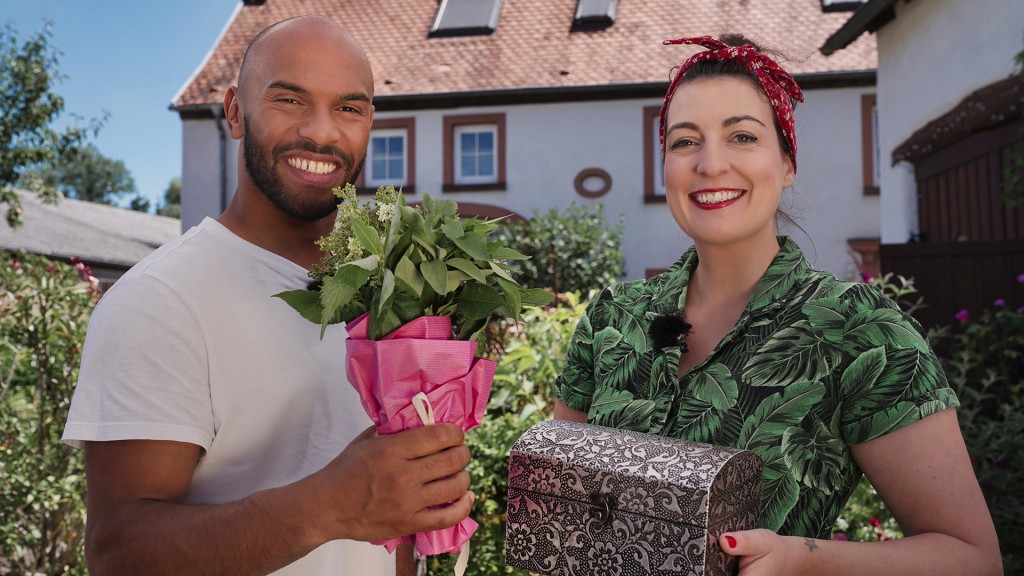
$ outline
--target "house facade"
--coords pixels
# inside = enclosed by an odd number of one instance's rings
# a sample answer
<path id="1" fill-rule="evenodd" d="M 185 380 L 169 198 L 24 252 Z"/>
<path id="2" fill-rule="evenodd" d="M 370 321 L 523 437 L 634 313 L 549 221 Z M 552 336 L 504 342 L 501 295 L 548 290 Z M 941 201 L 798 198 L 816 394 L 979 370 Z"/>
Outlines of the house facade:
<path id="1" fill-rule="evenodd" d="M 1024 50 L 1024 3 L 1017 0 L 984 0 L 976 3 L 953 0 L 870 0 L 824 43 L 822 53 L 837 55 L 872 31 L 877 38 L 878 56 L 877 100 L 879 168 L 877 176 L 881 193 L 881 257 L 883 269 L 915 278 L 929 307 L 920 314 L 924 323 L 951 324 L 957 311 L 966 309 L 976 314 L 999 299 L 1017 306 L 1024 304 L 1024 286 L 1017 279 L 1024 270 L 1024 206 L 1006 203 L 1007 179 L 1015 148 L 1024 146 L 1024 85 L 1014 58 Z"/>
<path id="2" fill-rule="evenodd" d="M 663 39 L 736 31 L 792 57 L 787 65 L 805 90 L 805 102 L 796 109 L 801 168 L 793 188 L 784 194 L 784 208 L 803 230 L 787 229 L 817 266 L 848 278 L 858 272 L 850 248 L 879 239 L 881 210 L 877 189 L 864 184 L 865 163 L 872 157 L 873 127 L 863 101 L 874 94 L 875 45 L 872 35 L 859 38 L 835 56 L 826 57 L 817 50 L 849 18 L 852 2 L 741 0 L 712 3 L 685 0 L 609 1 L 577 0 L 522 0 L 461 3 L 457 0 L 383 0 L 372 4 L 341 0 L 267 0 L 240 5 L 209 55 L 174 100 L 183 125 L 183 225 L 187 227 L 221 211 L 235 189 L 238 145 L 226 135 L 220 105 L 225 89 L 234 83 L 242 52 L 252 35 L 275 21 L 302 14 L 321 14 L 343 24 L 365 48 L 374 70 L 376 116 L 361 187 L 368 191 L 385 182 L 403 186 L 413 201 L 425 193 L 458 201 L 464 214 L 532 216 L 534 211 L 600 202 L 610 223 L 624 217 L 626 278 L 638 278 L 669 266 L 691 244 L 668 213 L 660 171 L 656 116 L 673 67 L 696 49 L 661 45 Z"/>

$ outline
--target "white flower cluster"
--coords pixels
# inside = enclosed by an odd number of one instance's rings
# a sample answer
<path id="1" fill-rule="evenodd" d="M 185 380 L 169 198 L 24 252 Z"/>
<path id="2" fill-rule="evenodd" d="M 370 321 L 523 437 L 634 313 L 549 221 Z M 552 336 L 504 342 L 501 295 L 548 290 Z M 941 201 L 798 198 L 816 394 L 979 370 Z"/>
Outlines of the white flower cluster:
<path id="1" fill-rule="evenodd" d="M 395 205 L 393 204 L 384 203 L 377 206 L 377 217 L 380 222 L 388 222 L 393 217 L 395 210 Z"/>

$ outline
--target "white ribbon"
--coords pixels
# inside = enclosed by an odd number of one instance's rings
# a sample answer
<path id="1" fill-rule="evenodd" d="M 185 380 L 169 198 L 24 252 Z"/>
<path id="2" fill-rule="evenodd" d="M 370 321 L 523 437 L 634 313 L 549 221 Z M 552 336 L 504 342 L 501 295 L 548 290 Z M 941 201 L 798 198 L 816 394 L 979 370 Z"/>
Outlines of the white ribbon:
<path id="1" fill-rule="evenodd" d="M 415 394 L 411 401 L 418 416 L 425 425 L 435 425 L 435 420 L 432 406 L 426 394 L 422 392 Z M 464 576 L 467 569 L 470 551 L 470 543 L 468 540 L 463 546 L 460 552 L 454 568 L 454 572 L 455 576 Z"/>

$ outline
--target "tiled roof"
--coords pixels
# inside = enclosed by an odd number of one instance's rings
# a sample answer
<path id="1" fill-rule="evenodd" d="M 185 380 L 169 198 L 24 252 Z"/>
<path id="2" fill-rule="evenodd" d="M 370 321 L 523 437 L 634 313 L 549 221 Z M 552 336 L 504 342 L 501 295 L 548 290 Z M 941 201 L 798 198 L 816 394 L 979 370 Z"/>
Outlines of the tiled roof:
<path id="1" fill-rule="evenodd" d="M 875 36 L 863 35 L 846 48 L 826 58 L 817 49 L 849 19 L 849 13 L 823 13 L 819 0 L 619 0 L 614 25 L 596 31 L 571 31 L 577 0 L 504 0 L 495 34 L 483 36 L 429 38 L 427 33 L 437 13 L 439 0 L 267 0 L 263 6 L 242 6 L 205 62 L 172 104 L 177 109 L 221 103 L 226 88 L 235 82 L 240 58 L 250 38 L 265 27 L 282 19 L 307 14 L 327 16 L 347 28 L 365 48 L 374 69 L 376 97 L 474 92 L 511 89 L 585 87 L 667 83 L 671 68 L 696 48 L 660 46 L 662 39 L 737 31 L 766 46 L 778 49 L 792 59 L 786 66 L 795 76 L 871 70 L 877 67 Z"/>
<path id="2" fill-rule="evenodd" d="M 0 221 L 0 249 L 20 250 L 50 257 L 67 259 L 75 256 L 86 262 L 108 264 L 127 268 L 136 263 L 162 244 L 181 234 L 181 220 L 138 212 L 106 205 L 64 198 L 56 205 L 43 203 L 36 194 L 17 190 L 22 204 L 23 225 L 14 230 Z"/>

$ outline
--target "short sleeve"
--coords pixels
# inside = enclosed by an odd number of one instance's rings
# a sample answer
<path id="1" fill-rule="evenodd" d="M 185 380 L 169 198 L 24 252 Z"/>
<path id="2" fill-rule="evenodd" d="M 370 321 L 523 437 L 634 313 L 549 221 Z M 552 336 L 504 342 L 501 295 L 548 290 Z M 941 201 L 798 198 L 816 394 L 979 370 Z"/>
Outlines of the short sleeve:
<path id="1" fill-rule="evenodd" d="M 872 440 L 916 422 L 932 414 L 960 405 L 955 393 L 950 387 L 945 374 L 920 325 L 872 287 L 860 285 L 850 291 L 852 298 L 851 314 L 847 319 L 844 332 L 844 352 L 845 368 L 841 377 L 843 404 L 841 410 L 841 431 L 847 444 L 856 444 Z"/>
<path id="2" fill-rule="evenodd" d="M 70 446 L 81 447 L 85 441 L 140 440 L 167 440 L 191 443 L 208 450 L 213 438 L 215 427 L 210 394 L 207 357 L 203 333 L 188 305 L 161 281 L 143 274 L 123 278 L 101 299 L 90 320 L 78 379 L 63 438 Z"/>
<path id="3" fill-rule="evenodd" d="M 569 408 L 588 413 L 595 391 L 593 340 L 593 331 L 592 320 L 601 299 L 594 297 L 579 320 L 569 345 L 563 370 L 555 381 L 554 390 L 557 397 Z"/>

